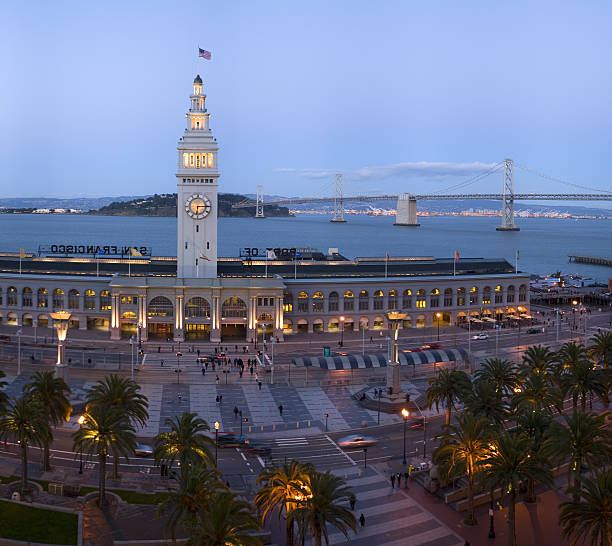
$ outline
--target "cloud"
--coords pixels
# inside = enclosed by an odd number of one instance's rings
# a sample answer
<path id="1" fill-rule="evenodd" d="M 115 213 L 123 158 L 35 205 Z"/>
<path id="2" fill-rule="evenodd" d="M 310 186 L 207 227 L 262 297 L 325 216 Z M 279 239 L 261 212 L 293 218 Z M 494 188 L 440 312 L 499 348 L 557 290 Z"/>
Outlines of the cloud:
<path id="1" fill-rule="evenodd" d="M 403 162 L 384 166 L 363 167 L 355 170 L 344 171 L 340 169 L 317 169 L 313 168 L 299 169 L 276 169 L 276 172 L 295 172 L 300 178 L 315 179 L 331 178 L 338 173 L 342 173 L 345 180 L 379 180 L 397 177 L 426 179 L 430 180 L 441 179 L 451 176 L 466 177 L 477 175 L 487 172 L 497 165 L 493 163 L 472 162 L 468 163 L 442 162 Z"/>

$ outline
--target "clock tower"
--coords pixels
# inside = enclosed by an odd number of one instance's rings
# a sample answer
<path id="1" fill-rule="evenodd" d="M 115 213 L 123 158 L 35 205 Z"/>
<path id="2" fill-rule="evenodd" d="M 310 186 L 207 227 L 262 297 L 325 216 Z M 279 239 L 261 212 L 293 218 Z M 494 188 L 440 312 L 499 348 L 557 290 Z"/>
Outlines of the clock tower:
<path id="1" fill-rule="evenodd" d="M 190 97 L 190 108 L 186 115 L 187 125 L 183 136 L 178 144 L 177 197 L 177 278 L 217 278 L 217 200 L 219 172 L 217 163 L 218 155 L 218 146 L 209 126 L 210 115 L 207 111 L 205 104 L 206 96 L 203 92 L 203 82 L 198 74 L 193 83 L 193 92 Z"/>

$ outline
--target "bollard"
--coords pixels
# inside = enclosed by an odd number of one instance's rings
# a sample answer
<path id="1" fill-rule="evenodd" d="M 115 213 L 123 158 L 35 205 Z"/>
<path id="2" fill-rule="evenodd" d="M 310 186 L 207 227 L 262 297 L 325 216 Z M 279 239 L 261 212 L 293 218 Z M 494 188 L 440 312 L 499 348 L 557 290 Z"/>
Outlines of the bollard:
<path id="1" fill-rule="evenodd" d="M 296 422 L 296 429 L 299 428 L 300 424 L 299 422 Z"/>
<path id="2" fill-rule="evenodd" d="M 264 432 L 264 427 L 265 426 L 261 425 L 261 432 Z"/>
<path id="3" fill-rule="evenodd" d="M 311 422 L 309 419 L 307 422 L 307 427 L 310 428 L 311 426 Z"/>
<path id="4" fill-rule="evenodd" d="M 288 428 L 288 424 L 286 422 L 285 424 L 285 430 L 289 429 Z"/>
<path id="5" fill-rule="evenodd" d="M 275 431 L 276 430 L 276 426 L 274 423 L 272 426 L 272 431 Z"/>
<path id="6" fill-rule="evenodd" d="M 251 431 L 251 426 L 249 426 L 248 428 L 248 432 L 250 435 Z"/>

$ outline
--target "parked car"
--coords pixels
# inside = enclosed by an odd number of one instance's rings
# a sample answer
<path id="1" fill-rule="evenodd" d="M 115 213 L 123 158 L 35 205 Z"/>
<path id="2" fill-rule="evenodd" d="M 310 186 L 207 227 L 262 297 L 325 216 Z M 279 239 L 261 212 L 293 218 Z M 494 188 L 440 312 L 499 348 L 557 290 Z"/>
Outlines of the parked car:
<path id="1" fill-rule="evenodd" d="M 375 445 L 377 442 L 374 438 L 366 436 L 362 436 L 355 434 L 341 438 L 338 442 L 338 445 L 342 447 L 349 448 L 367 447 Z"/>
<path id="2" fill-rule="evenodd" d="M 272 454 L 272 449 L 270 445 L 262 442 L 249 441 L 247 445 L 245 446 L 245 450 L 247 454 L 254 454 L 268 456 Z"/>
<path id="3" fill-rule="evenodd" d="M 537 327 L 532 327 L 534 328 L 529 328 L 527 331 L 528 334 L 536 334 L 541 333 L 543 332 L 543 328 Z"/>
<path id="4" fill-rule="evenodd" d="M 219 447 L 240 447 L 245 445 L 249 443 L 248 439 L 244 437 L 238 437 L 234 435 L 223 435 L 218 437 L 217 441 Z"/>
<path id="5" fill-rule="evenodd" d="M 136 446 L 134 452 L 136 456 L 143 457 L 148 457 L 153 455 L 153 449 L 150 445 L 138 442 L 136 442 Z"/>
<path id="6" fill-rule="evenodd" d="M 474 340 L 483 340 L 488 339 L 489 336 L 488 335 L 483 333 L 478 333 L 480 334 L 473 335 L 472 338 Z"/>

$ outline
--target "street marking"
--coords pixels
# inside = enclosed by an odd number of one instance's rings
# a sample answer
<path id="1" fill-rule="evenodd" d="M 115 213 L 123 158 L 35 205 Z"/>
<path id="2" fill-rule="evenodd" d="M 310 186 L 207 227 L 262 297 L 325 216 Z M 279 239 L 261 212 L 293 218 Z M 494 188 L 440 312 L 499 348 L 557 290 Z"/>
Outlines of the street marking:
<path id="1" fill-rule="evenodd" d="M 339 447 L 337 443 L 332 440 L 328 435 L 323 436 L 343 455 L 345 456 L 350 463 L 354 466 L 357 464 L 352 458 Z"/>
<path id="2" fill-rule="evenodd" d="M 248 462 L 246 457 L 244 453 L 240 451 L 239 452 L 241 456 L 244 460 L 245 462 L 246 460 L 248 465 Z"/>
<path id="3" fill-rule="evenodd" d="M 256 457 L 259 463 L 261 464 L 262 468 L 265 467 L 265 464 L 262 458 L 258 455 Z"/>

